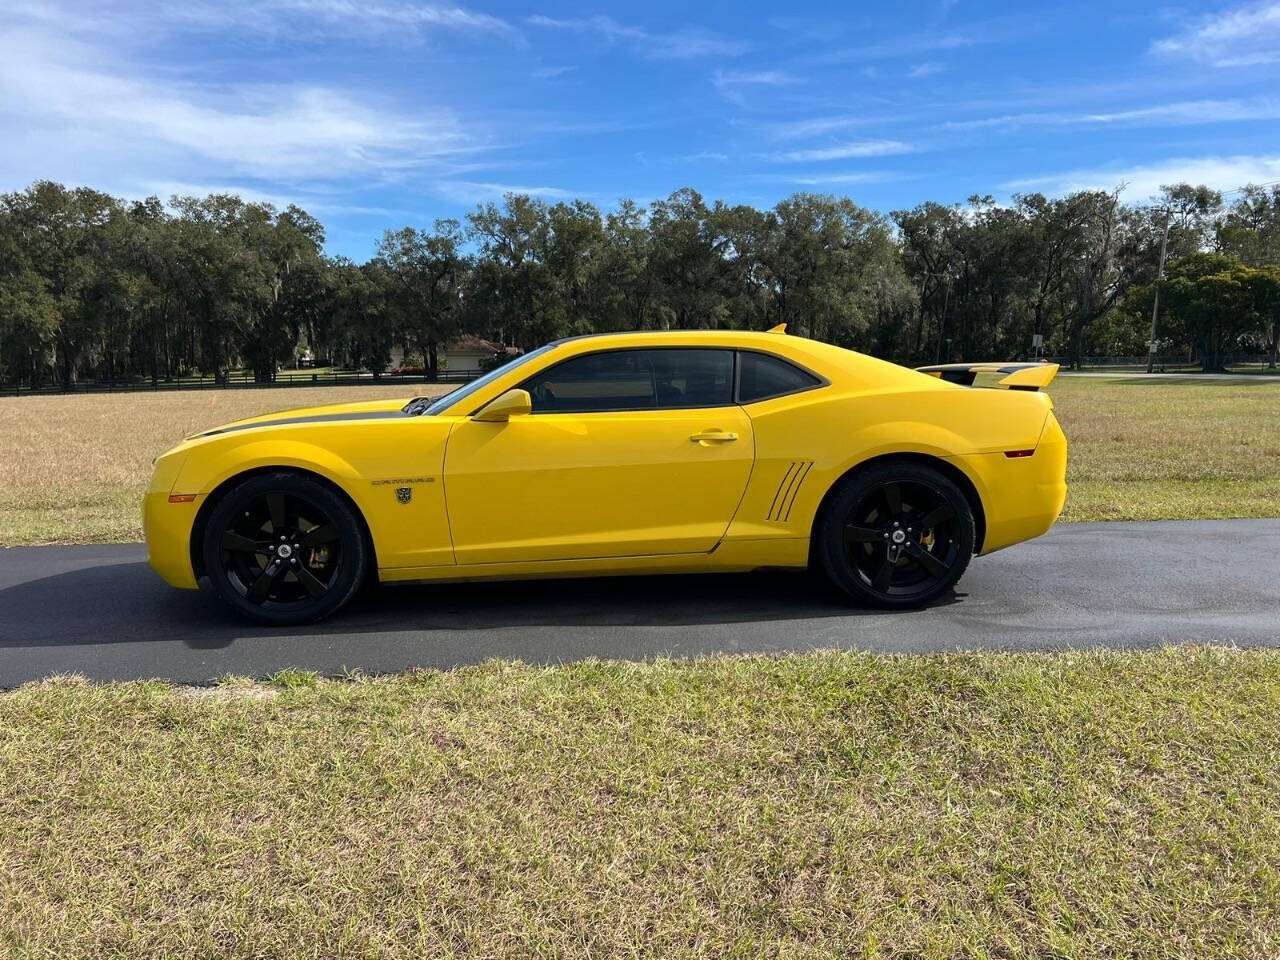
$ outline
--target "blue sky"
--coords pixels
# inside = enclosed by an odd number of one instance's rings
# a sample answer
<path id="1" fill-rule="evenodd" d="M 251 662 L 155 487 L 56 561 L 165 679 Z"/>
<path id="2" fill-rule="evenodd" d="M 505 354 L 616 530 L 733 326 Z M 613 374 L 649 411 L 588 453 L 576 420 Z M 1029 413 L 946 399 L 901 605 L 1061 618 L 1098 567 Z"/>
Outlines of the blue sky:
<path id="1" fill-rule="evenodd" d="M 228 190 L 279 204 L 297 202 L 327 223 L 329 251 L 364 259 L 386 227 L 424 226 L 515 189 L 553 199 L 578 196 L 608 208 L 622 195 L 646 202 L 687 184 L 711 198 L 767 206 L 798 190 L 838 193 L 885 212 L 931 199 L 957 203 L 973 193 L 1047 192 L 1127 184 L 1126 199 L 1142 201 L 1162 183 L 1187 179 L 1225 189 L 1280 178 L 1280 3 L 1147 5 L 1118 1 L 1046 5 L 938 0 L 892 3 L 478 3 L 461 6 L 388 0 L 289 0 L 140 3 L 7 0 L 0 12 L 0 189 L 18 189 L 41 176 L 130 196 Z"/>

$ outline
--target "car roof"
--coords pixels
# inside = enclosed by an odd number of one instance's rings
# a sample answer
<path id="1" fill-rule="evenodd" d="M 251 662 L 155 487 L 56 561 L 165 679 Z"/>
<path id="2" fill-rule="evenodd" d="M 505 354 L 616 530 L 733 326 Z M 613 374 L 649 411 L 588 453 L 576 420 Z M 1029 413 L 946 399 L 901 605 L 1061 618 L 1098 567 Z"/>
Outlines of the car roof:
<path id="1" fill-rule="evenodd" d="M 767 331 L 725 329 L 703 330 L 645 330 L 587 334 L 554 341 L 550 346 L 571 348 L 574 354 L 595 349 L 688 346 L 706 345 L 732 349 L 758 350 L 777 354 L 803 366 L 826 379 L 886 388 L 893 386 L 905 389 L 928 389 L 942 382 L 936 378 L 923 376 L 901 366 L 825 342 L 788 334 L 777 328 Z"/>
<path id="2" fill-rule="evenodd" d="M 779 332 L 730 329 L 649 329 L 590 333 L 561 338 L 551 343 L 555 345 L 588 340 L 594 341 L 627 340 L 633 338 L 658 337 L 667 336 L 682 342 L 698 339 L 706 339 L 718 342 L 758 341 L 762 344 L 771 341 L 776 343 L 778 338 L 785 335 Z"/>

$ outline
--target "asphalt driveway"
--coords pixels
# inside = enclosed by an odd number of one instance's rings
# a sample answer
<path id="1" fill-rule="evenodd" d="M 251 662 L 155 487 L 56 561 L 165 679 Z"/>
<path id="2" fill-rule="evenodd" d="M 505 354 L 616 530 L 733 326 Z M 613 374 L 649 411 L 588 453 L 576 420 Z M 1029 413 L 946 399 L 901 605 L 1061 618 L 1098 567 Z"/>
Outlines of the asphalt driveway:
<path id="1" fill-rule="evenodd" d="M 207 594 L 170 590 L 148 569 L 142 545 L 65 546 L 0 549 L 0 687 L 72 671 L 101 681 L 159 677 L 197 684 L 225 674 L 264 675 L 290 666 L 334 674 L 349 670 L 384 673 L 419 666 L 446 667 L 500 657 L 552 663 L 590 657 L 639 659 L 724 653 L 799 651 L 828 647 L 907 652 L 977 649 L 1027 650 L 1158 645 L 1173 642 L 1232 642 L 1244 645 L 1280 646 L 1280 519 L 1061 525 L 1042 538 L 975 561 L 953 596 L 923 611 L 888 613 L 852 609 L 815 577 L 777 573 L 387 587 L 371 591 L 332 621 L 304 628 L 263 628 L 247 625 L 225 614 Z"/>

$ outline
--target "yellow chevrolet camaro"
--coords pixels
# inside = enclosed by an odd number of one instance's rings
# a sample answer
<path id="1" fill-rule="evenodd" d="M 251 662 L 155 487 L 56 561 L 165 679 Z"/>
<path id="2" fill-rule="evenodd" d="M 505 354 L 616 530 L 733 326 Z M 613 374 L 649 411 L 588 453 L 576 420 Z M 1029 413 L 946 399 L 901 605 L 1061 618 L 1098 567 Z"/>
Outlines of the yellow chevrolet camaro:
<path id="1" fill-rule="evenodd" d="M 916 607 L 954 586 L 972 558 L 1045 533 L 1059 514 L 1065 498 L 1066 441 L 1043 391 L 1058 369 L 1052 364 L 959 364 L 913 370 L 778 330 L 766 332 L 716 331 L 622 333 L 567 339 L 542 347 L 443 397 L 341 404 L 248 418 L 196 435 L 159 457 L 143 506 L 150 565 L 175 587 L 195 588 L 203 578 L 231 608 L 260 621 L 279 624 L 318 620 L 341 608 L 370 576 L 386 582 L 815 567 L 857 602 L 884 607 Z M 973 387 L 979 373 L 999 374 L 997 389 Z"/>

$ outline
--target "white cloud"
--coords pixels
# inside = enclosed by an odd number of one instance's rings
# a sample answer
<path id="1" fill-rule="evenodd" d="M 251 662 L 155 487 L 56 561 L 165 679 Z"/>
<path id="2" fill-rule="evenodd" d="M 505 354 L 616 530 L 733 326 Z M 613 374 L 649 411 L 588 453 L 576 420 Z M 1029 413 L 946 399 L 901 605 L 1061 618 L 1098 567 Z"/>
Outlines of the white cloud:
<path id="1" fill-rule="evenodd" d="M 438 28 L 498 34 L 515 40 L 520 32 L 508 22 L 497 17 L 472 11 L 459 7 L 445 7 L 412 3 L 383 2 L 379 3 L 354 2 L 354 0 L 271 0 L 252 6 L 255 10 L 299 15 L 311 18 L 318 18 L 345 26 L 381 24 L 401 29 Z"/>
<path id="2" fill-rule="evenodd" d="M 727 100 L 742 105 L 746 103 L 746 90 L 755 87 L 783 87 L 801 83 L 799 79 L 777 70 L 754 71 L 749 72 L 717 70 L 713 77 L 713 83 L 719 93 Z"/>
<path id="3" fill-rule="evenodd" d="M 424 167 L 441 172 L 464 154 L 488 146 L 488 138 L 475 133 L 448 110 L 421 110 L 409 115 L 344 90 L 309 84 L 216 85 L 176 68 L 146 73 L 135 66 L 136 58 L 30 24 L 25 28 L 0 30 L 0 128 L 13 134 L 0 139 L 0 174 L 12 179 L 45 175 L 73 180 L 92 179 L 95 184 L 239 177 L 277 182 L 388 177 Z M 40 153 L 32 155 L 30 144 L 40 144 Z"/>
<path id="4" fill-rule="evenodd" d="M 808 186 L 835 185 L 881 182 L 892 180 L 906 179 L 902 174 L 884 172 L 852 172 L 848 173 L 822 173 L 784 177 L 783 181 L 797 185 Z"/>
<path id="5" fill-rule="evenodd" d="M 533 70 L 530 75 L 536 79 L 552 79 L 577 70 L 579 69 L 576 65 L 564 65 L 560 66 L 552 66 L 540 68 Z"/>
<path id="6" fill-rule="evenodd" d="M 1187 59 L 1220 67 L 1251 66 L 1280 61 L 1280 2 L 1270 1 L 1220 12 L 1201 18 L 1174 35 L 1157 41 L 1152 45 L 1152 52 L 1165 57 Z"/>
<path id="7" fill-rule="evenodd" d="M 669 166 L 682 164 L 706 162 L 724 163 L 732 159 L 728 153 L 717 151 L 705 150 L 687 154 L 654 154 L 644 151 L 638 151 L 633 154 L 633 159 L 638 163 L 646 165 L 656 164 Z"/>
<path id="8" fill-rule="evenodd" d="M 943 123 L 942 128 L 951 130 L 1012 129 L 1028 126 L 1129 125 L 1135 126 L 1186 125 L 1280 119 L 1280 100 L 1197 100 L 1171 103 L 1117 111 L 1061 113 L 1044 112 L 1014 114 Z"/>
<path id="9" fill-rule="evenodd" d="M 847 129 L 875 121 L 870 118 L 855 115 L 819 117 L 802 120 L 772 124 L 764 128 L 764 132 L 773 139 L 784 140 L 799 140 Z"/>
<path id="10" fill-rule="evenodd" d="M 419 220 L 424 218 L 421 212 L 407 209 L 336 202 L 325 195 L 302 190 L 291 192 L 264 191 L 252 185 L 241 182 L 213 183 L 196 183 L 173 181 L 143 183 L 140 188 L 126 191 L 126 196 L 154 195 L 166 201 L 172 196 L 187 197 L 203 197 L 214 194 L 231 194 L 248 203 L 270 204 L 281 211 L 293 204 L 313 215 L 336 215 Z"/>
<path id="11" fill-rule="evenodd" d="M 199 0 L 171 0 L 161 3 L 108 0 L 94 4 L 72 1 L 49 0 L 9 7 L 10 19 L 46 24 L 69 34 L 100 37 L 114 35 L 129 43 L 170 34 L 247 34 L 301 44 L 329 34 L 346 42 L 374 39 L 417 40 L 432 32 L 448 32 L 499 37 L 512 44 L 524 45 L 522 31 L 504 19 L 455 6 L 441 6 L 397 0 L 371 0 L 365 4 L 347 0 L 222 0 L 213 4 Z"/>
<path id="12" fill-rule="evenodd" d="M 912 79 L 920 79 L 935 75 L 943 71 L 945 68 L 943 64 L 936 62 L 925 62 L 916 65 L 909 70 L 907 76 Z"/>
<path id="13" fill-rule="evenodd" d="M 1112 190 L 1125 183 L 1125 196 L 1131 200 L 1143 199 L 1157 194 L 1163 185 L 1185 182 L 1195 185 L 1204 184 L 1221 191 L 1233 190 L 1249 183 L 1261 183 L 1280 180 L 1280 154 L 1274 155 L 1240 155 L 1223 157 L 1173 158 L 1153 163 L 1128 166 L 1115 166 L 1077 170 L 1009 181 L 1000 186 L 1009 191 L 1034 190 L 1056 195 L 1082 190 Z"/>
<path id="14" fill-rule="evenodd" d="M 995 31 L 952 31 L 948 32 L 926 33 L 883 40 L 814 57 L 811 62 L 837 62 L 904 57 L 943 51 L 952 51 L 994 42 L 1005 38 L 1003 34 Z"/>
<path id="15" fill-rule="evenodd" d="M 458 204 L 470 204 L 499 199 L 508 193 L 523 194 L 543 199 L 556 200 L 570 199 L 587 195 L 556 187 L 546 186 L 535 186 L 501 183 L 454 180 L 440 180 L 431 184 L 432 190 L 443 198 Z"/>
<path id="16" fill-rule="evenodd" d="M 532 15 L 525 22 L 537 27 L 564 30 L 596 36 L 611 44 L 622 44 L 631 48 L 637 55 L 654 60 L 674 60 L 716 56 L 735 56 L 745 52 L 748 48 L 746 44 L 718 36 L 700 28 L 687 27 L 671 31 L 652 31 L 645 28 L 622 24 L 608 16 L 598 15 L 586 18 L 559 19 L 541 15 Z"/>
<path id="17" fill-rule="evenodd" d="M 801 82 L 798 78 L 777 70 L 746 72 L 717 70 L 714 75 L 713 82 L 717 88 L 724 88 L 736 86 L 784 86 L 797 84 Z"/>
<path id="18" fill-rule="evenodd" d="M 914 152 L 915 148 L 909 144 L 895 140 L 865 140 L 838 144 L 826 147 L 804 149 L 769 155 L 768 159 L 778 162 L 818 162 L 844 159 L 891 156 Z"/>
<path id="19" fill-rule="evenodd" d="M 1053 12 L 1048 6 L 1031 4 L 1015 12 L 1007 12 L 997 17 L 967 22 L 961 27 L 940 26 L 931 29 L 924 25 L 919 14 L 905 13 L 916 18 L 910 22 L 923 28 L 913 33 L 895 34 L 890 31 L 864 31 L 877 38 L 864 43 L 808 57 L 809 63 L 833 63 L 920 57 L 950 51 L 959 51 L 982 46 L 1024 41 L 1027 37 L 1050 29 Z"/>

